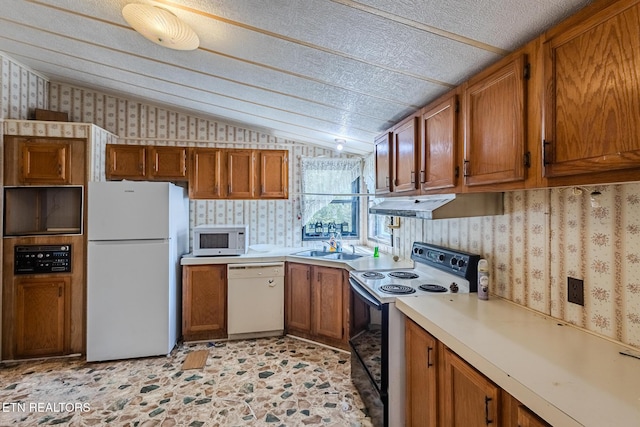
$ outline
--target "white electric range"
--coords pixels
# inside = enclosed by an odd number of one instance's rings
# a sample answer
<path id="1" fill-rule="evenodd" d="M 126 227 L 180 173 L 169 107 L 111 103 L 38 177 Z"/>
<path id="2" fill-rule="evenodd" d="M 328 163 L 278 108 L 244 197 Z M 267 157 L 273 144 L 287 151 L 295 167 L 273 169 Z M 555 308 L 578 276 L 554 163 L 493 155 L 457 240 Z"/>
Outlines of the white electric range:
<path id="1" fill-rule="evenodd" d="M 435 294 L 474 293 L 477 288 L 477 265 L 481 256 L 415 241 L 412 248 L 411 258 L 414 262 L 414 268 L 360 271 L 350 271 L 352 310 L 350 336 L 352 381 L 360 393 L 375 427 L 404 426 L 405 390 L 404 331 L 404 315 L 394 307 L 397 297 L 429 297 Z"/>

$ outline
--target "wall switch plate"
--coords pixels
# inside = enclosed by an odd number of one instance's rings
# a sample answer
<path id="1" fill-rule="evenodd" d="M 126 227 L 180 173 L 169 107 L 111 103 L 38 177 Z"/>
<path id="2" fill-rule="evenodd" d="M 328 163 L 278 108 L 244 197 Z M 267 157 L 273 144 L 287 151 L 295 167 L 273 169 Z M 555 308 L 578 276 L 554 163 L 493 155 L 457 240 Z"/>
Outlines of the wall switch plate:
<path id="1" fill-rule="evenodd" d="M 567 293 L 569 302 L 584 306 L 584 280 L 568 277 L 567 284 L 568 282 L 568 289 Z"/>

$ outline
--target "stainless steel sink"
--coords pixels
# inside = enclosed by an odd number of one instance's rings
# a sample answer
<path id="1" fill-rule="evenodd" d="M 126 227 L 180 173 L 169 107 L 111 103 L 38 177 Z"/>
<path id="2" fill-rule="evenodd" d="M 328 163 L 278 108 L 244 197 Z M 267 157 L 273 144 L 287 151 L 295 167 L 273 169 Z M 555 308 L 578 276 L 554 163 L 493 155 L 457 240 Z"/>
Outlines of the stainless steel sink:
<path id="1" fill-rule="evenodd" d="M 297 256 L 312 257 L 323 257 L 328 255 L 332 253 L 327 251 L 315 250 L 306 250 L 308 251 L 304 251 L 293 254 Z"/>
<path id="2" fill-rule="evenodd" d="M 363 255 L 338 252 L 340 253 L 317 250 L 309 250 L 292 254 L 298 256 L 309 257 L 322 258 L 330 260 L 352 260 L 357 259 L 362 257 Z"/>
<path id="3" fill-rule="evenodd" d="M 357 259 L 362 257 L 363 255 L 356 254 L 342 253 L 332 253 L 330 254 L 323 257 L 323 258 L 327 259 L 348 260 L 352 260 Z"/>

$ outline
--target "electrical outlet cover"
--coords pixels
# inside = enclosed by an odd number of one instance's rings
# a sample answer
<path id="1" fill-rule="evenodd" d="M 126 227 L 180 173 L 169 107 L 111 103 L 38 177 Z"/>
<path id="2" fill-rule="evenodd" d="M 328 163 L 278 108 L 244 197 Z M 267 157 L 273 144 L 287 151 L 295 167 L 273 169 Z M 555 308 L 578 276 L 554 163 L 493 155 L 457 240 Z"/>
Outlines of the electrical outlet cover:
<path id="1" fill-rule="evenodd" d="M 584 281 L 576 278 L 568 277 L 567 284 L 568 284 L 567 295 L 568 302 L 574 303 L 579 305 L 584 306 Z"/>

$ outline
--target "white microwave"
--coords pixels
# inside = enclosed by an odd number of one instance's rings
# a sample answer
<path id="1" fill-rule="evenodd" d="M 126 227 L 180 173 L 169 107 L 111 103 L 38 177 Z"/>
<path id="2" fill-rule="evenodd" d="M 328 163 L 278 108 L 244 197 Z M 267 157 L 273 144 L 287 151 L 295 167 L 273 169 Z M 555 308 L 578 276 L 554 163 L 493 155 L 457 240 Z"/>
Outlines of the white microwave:
<path id="1" fill-rule="evenodd" d="M 193 228 L 193 256 L 216 256 L 239 255 L 247 253 L 248 244 L 248 225 L 201 225 Z"/>

